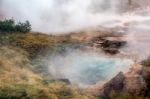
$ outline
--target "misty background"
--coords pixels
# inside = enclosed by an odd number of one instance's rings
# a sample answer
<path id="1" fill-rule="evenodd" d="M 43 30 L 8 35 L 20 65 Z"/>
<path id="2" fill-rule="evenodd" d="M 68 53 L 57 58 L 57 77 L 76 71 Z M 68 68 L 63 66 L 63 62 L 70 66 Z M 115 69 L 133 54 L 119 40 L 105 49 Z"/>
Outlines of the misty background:
<path id="1" fill-rule="evenodd" d="M 142 3 L 139 2 L 144 0 L 131 0 L 120 0 L 77 0 L 35 0 L 0 0 L 1 17 L 8 18 L 13 18 L 19 21 L 29 20 L 31 22 L 33 29 L 33 31 L 37 31 L 49 33 L 56 32 L 65 32 L 72 31 L 78 29 L 80 29 L 91 26 L 95 26 L 99 25 L 108 24 L 109 21 L 113 21 L 118 19 L 117 17 L 121 18 L 120 14 L 129 10 L 131 5 L 136 8 L 141 6 Z M 139 1 L 138 5 L 135 1 Z"/>
<path id="2" fill-rule="evenodd" d="M 150 27 L 150 0 L 0 0 L 0 18 L 2 19 L 9 18 L 13 18 L 18 21 L 23 21 L 28 20 L 31 22 L 33 31 L 43 32 L 49 34 L 70 33 L 71 31 L 75 31 L 86 28 L 96 27 L 117 28 L 121 29 L 123 34 L 125 34 L 124 38 L 128 43 L 122 50 L 121 52 L 131 56 L 135 57 L 140 61 L 146 58 L 150 55 L 150 33 L 149 35 L 150 30 L 149 25 Z M 92 65 L 92 68 L 97 68 L 97 64 L 104 64 L 115 61 L 111 69 L 112 71 L 122 65 L 129 66 L 129 64 L 122 64 L 122 59 L 108 59 L 104 57 L 96 56 L 87 53 L 74 52 L 76 53 L 68 53 L 65 58 L 60 56 L 51 57 L 53 59 L 49 64 L 50 72 L 55 76 L 60 75 L 69 78 L 75 82 L 79 82 L 83 84 L 88 84 L 92 82 L 87 81 L 89 76 L 91 78 L 93 74 L 89 74 L 86 79 L 82 82 L 82 75 L 86 75 L 82 71 L 90 69 L 91 71 L 91 65 L 87 64 L 87 60 L 93 60 L 95 65 Z M 114 75 L 125 68 L 118 69 L 120 70 L 115 71 Z M 99 68 L 101 72 L 107 70 L 109 67 L 107 69 Z M 79 63 L 81 59 L 86 59 L 82 61 L 84 62 Z M 61 64 L 63 69 L 59 70 Z M 69 68 L 65 68 L 66 66 L 70 66 Z M 82 65 L 83 69 L 79 67 Z M 98 60 L 101 63 L 97 63 Z M 77 70 L 81 69 L 81 72 Z M 108 73 L 111 71 L 105 71 Z M 115 65 L 118 63 L 120 65 Z M 84 68 L 87 66 L 89 68 Z M 96 81 L 94 83 L 98 80 L 95 78 Z M 78 79 L 71 79 L 76 78 Z M 99 74 L 98 75 L 99 78 Z"/>
<path id="3" fill-rule="evenodd" d="M 56 34 L 73 31 L 78 31 L 76 30 L 87 28 L 99 26 L 110 28 L 118 28 L 121 29 L 124 34 L 128 34 L 124 37 L 128 42 L 128 47 L 122 51 L 129 53 L 133 52 L 135 54 L 139 53 L 141 58 L 147 58 L 149 55 L 150 45 L 148 42 L 150 41 L 150 37 L 149 33 L 150 31 L 149 27 L 150 23 L 150 1 L 148 0 L 41 0 L 0 0 L 0 15 L 2 19 L 7 18 L 14 18 L 15 20 L 22 21 L 28 20 L 31 22 L 33 31 L 46 32 L 44 33 L 52 34 Z"/>

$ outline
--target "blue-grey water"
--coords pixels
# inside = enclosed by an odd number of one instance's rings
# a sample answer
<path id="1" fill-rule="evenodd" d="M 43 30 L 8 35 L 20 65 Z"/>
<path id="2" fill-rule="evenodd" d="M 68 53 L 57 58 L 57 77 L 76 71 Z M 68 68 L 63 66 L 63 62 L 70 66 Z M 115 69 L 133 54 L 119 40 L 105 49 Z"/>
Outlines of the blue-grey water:
<path id="1" fill-rule="evenodd" d="M 77 52 L 71 52 L 73 53 L 67 53 L 66 55 L 53 57 L 53 58 L 49 63 L 49 69 L 53 76 L 62 78 L 69 79 L 72 83 L 80 85 L 91 85 L 95 84 L 100 81 L 106 81 L 112 78 L 120 72 L 127 72 L 129 69 L 131 64 L 133 64 L 133 61 L 129 59 L 125 59 L 112 57 L 108 57 L 104 55 L 98 55 L 98 53 Z"/>

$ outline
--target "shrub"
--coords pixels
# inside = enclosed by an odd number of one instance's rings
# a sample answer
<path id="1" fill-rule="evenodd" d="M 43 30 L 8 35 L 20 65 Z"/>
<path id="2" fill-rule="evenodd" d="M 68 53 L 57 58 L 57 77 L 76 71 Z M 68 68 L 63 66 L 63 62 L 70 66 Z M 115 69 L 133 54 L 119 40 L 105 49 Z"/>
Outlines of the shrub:
<path id="1" fill-rule="evenodd" d="M 9 31 L 7 32 L 11 31 L 14 31 L 15 27 L 15 21 L 12 19 L 8 20 L 0 21 L 0 30 L 5 31 Z"/>
<path id="2" fill-rule="evenodd" d="M 15 30 L 18 32 L 24 32 L 22 33 L 30 32 L 31 28 L 31 26 L 29 22 L 30 21 L 27 21 L 24 23 L 19 22 L 15 27 Z"/>
<path id="3" fill-rule="evenodd" d="M 16 24 L 14 20 L 15 19 L 8 19 L 7 21 L 7 19 L 3 21 L 0 21 L 0 30 L 6 32 L 23 32 L 24 33 L 32 31 L 31 30 L 31 26 L 29 21 L 27 21 L 23 23 L 20 22 Z"/>

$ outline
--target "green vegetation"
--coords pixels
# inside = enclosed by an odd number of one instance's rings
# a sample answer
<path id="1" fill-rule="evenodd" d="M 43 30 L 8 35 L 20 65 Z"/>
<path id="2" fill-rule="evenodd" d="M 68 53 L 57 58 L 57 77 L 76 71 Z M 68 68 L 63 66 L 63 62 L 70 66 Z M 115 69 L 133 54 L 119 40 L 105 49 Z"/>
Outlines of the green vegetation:
<path id="1" fill-rule="evenodd" d="M 20 22 L 16 24 L 14 20 L 12 19 L 8 19 L 7 21 L 7 19 L 3 21 L 0 21 L 0 31 L 9 32 L 17 32 L 26 33 L 30 31 L 31 30 L 31 26 L 29 22 L 30 21 L 27 21 L 23 23 Z"/>

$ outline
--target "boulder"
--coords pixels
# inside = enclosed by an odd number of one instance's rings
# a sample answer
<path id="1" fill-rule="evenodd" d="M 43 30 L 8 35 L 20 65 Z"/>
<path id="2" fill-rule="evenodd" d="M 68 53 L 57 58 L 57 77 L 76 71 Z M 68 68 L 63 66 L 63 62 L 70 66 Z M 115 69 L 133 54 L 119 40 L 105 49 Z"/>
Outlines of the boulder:
<path id="1" fill-rule="evenodd" d="M 92 40 L 92 45 L 97 48 L 101 48 L 105 53 L 113 54 L 111 55 L 119 53 L 119 49 L 124 46 L 125 46 L 127 42 L 119 39 L 120 40 L 114 40 L 119 38 L 115 37 L 117 38 L 113 37 L 115 39 L 111 40 L 108 40 L 110 39 L 99 37 L 97 37 Z"/>
<path id="2" fill-rule="evenodd" d="M 143 74 L 144 70 L 143 72 L 143 67 L 141 65 L 135 64 L 133 65 L 132 66 L 132 67 L 129 72 L 125 74 L 125 78 L 124 85 L 125 85 L 124 90 L 129 93 L 131 94 L 138 95 L 142 92 L 141 91 L 145 89 L 146 87 L 146 85 Z"/>
<path id="3" fill-rule="evenodd" d="M 124 87 L 124 83 L 125 77 L 123 73 L 121 71 L 120 73 L 108 82 L 109 83 L 104 84 L 103 88 L 102 89 L 101 93 L 103 97 L 108 97 L 113 90 L 119 92 L 121 92 L 122 91 Z"/>
<path id="4" fill-rule="evenodd" d="M 100 95 L 107 99 L 111 95 L 111 91 L 112 93 L 113 91 L 117 93 L 125 93 L 137 95 L 140 95 L 142 91 L 146 89 L 146 85 L 143 75 L 143 69 L 141 65 L 135 64 L 131 67 L 131 68 L 129 72 L 125 73 L 125 74 L 121 72 L 108 82 L 105 84 L 104 85 L 100 90 Z"/>
<path id="5" fill-rule="evenodd" d="M 143 91 L 141 90 L 144 90 L 146 86 L 146 84 L 142 76 L 140 75 L 133 75 L 129 76 L 130 75 L 126 76 L 125 82 L 124 83 L 125 87 L 124 88 L 125 92 L 127 92 L 131 94 L 138 95 Z"/>
<path id="6" fill-rule="evenodd" d="M 106 54 L 107 53 L 114 55 L 120 52 L 119 51 L 117 48 L 103 48 L 103 50 Z"/>
<path id="7" fill-rule="evenodd" d="M 117 41 L 105 40 L 102 44 L 101 46 L 104 48 L 120 48 L 124 46 L 127 42 L 125 41 L 119 41 L 115 40 Z"/>
<path id="8" fill-rule="evenodd" d="M 65 84 L 70 85 L 71 85 L 71 83 L 69 79 L 65 79 L 61 78 L 63 79 L 57 79 L 56 81 L 64 82 Z"/>

